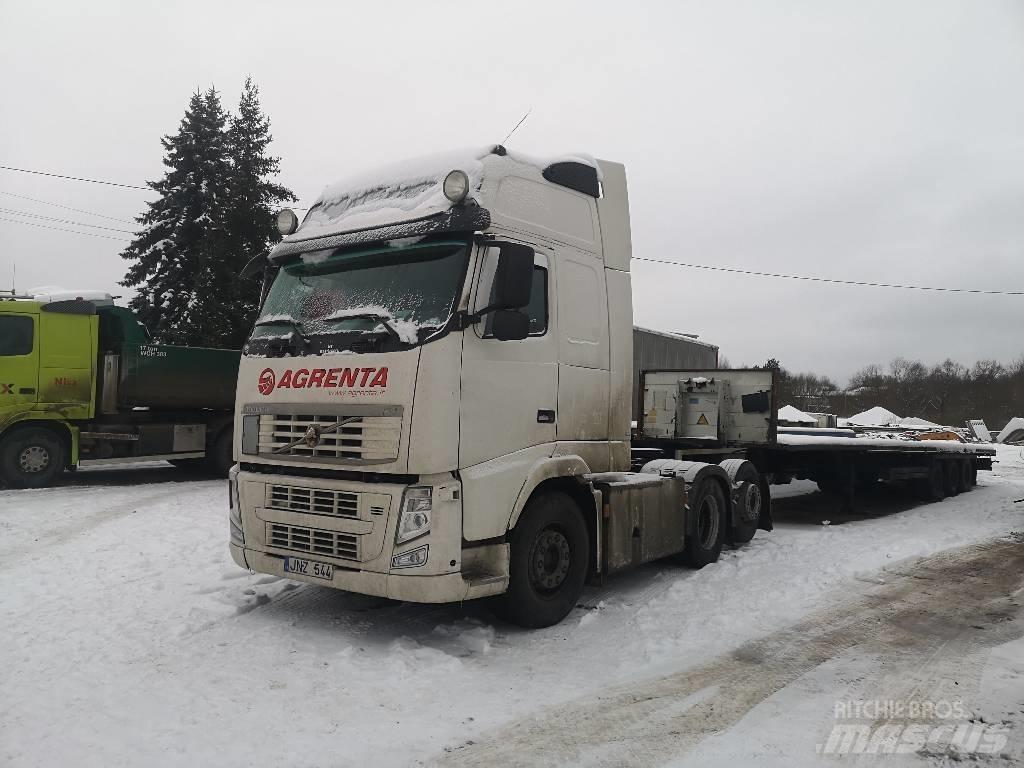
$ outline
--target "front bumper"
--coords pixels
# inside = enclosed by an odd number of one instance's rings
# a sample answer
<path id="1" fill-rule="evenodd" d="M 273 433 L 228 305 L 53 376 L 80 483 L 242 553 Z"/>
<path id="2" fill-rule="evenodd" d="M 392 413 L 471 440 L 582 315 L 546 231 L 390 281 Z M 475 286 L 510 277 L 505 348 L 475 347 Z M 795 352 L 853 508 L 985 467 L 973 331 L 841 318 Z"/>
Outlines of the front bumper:
<path id="1" fill-rule="evenodd" d="M 284 557 L 241 547 L 231 543 L 230 548 L 232 557 L 237 564 L 255 571 L 293 580 L 335 588 L 360 594 L 377 596 L 396 600 L 423 603 L 447 603 L 479 598 L 503 593 L 507 588 L 507 578 L 496 578 L 468 581 L 458 572 L 431 576 L 415 575 L 403 572 L 389 573 L 379 573 L 335 567 L 333 579 L 329 582 L 323 579 L 284 572 Z"/>
<path id="2" fill-rule="evenodd" d="M 431 531 L 401 545 L 394 544 L 404 484 L 372 483 L 241 471 L 237 473 L 238 505 L 243 535 L 233 534 L 230 553 L 237 564 L 254 571 L 358 593 L 400 600 L 429 603 L 455 602 L 504 592 L 507 588 L 507 555 L 494 551 L 462 550 L 462 507 L 460 486 L 450 473 L 420 477 L 417 484 L 434 487 Z M 286 556 L 334 565 L 332 581 L 283 571 Z M 420 566 L 392 568 L 393 557 L 429 545 L 427 561 Z M 347 506 L 345 516 L 323 513 L 343 495 Z M 312 507 L 307 501 L 315 496 L 318 502 Z M 485 558 L 486 568 L 479 564 Z"/>

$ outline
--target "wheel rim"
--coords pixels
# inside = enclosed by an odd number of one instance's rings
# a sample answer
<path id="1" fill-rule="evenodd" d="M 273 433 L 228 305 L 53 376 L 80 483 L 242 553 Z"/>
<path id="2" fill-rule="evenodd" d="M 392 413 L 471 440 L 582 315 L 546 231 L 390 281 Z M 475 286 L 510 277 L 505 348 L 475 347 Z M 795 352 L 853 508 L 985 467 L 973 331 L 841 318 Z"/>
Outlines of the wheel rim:
<path id="1" fill-rule="evenodd" d="M 712 549 L 717 541 L 720 516 L 717 500 L 713 495 L 709 494 L 702 499 L 698 512 L 698 536 L 702 549 Z"/>
<path id="2" fill-rule="evenodd" d="M 761 500 L 760 488 L 755 484 L 751 483 L 748 488 L 746 495 L 745 509 L 747 521 L 757 520 L 760 516 Z"/>
<path id="3" fill-rule="evenodd" d="M 571 550 L 568 540 L 562 532 L 553 528 L 545 528 L 537 537 L 531 550 L 529 575 L 531 583 L 538 592 L 549 593 L 557 591 L 565 581 L 571 565 Z"/>
<path id="4" fill-rule="evenodd" d="M 35 474 L 43 471 L 50 465 L 50 456 L 49 452 L 45 447 L 38 445 L 31 445 L 24 448 L 20 453 L 18 457 L 18 465 L 23 472 L 31 474 Z"/>

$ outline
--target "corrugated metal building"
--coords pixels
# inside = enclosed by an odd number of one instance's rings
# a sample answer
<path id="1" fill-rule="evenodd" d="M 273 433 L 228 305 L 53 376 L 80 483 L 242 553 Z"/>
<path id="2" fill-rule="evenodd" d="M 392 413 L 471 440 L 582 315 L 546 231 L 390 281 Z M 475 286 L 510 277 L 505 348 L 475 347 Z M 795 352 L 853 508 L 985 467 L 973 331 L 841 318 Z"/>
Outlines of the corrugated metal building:
<path id="1" fill-rule="evenodd" d="M 717 369 L 719 347 L 689 336 L 634 327 L 633 334 L 633 418 L 638 419 L 641 393 L 639 388 L 640 370 L 671 369 Z"/>

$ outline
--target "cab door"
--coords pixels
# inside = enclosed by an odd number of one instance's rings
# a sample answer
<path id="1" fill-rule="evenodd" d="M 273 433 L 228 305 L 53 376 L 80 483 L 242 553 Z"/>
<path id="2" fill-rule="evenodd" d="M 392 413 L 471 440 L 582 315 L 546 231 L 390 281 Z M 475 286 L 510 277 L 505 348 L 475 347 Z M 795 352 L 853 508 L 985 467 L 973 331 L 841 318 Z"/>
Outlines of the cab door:
<path id="1" fill-rule="evenodd" d="M 70 418 L 88 418 L 92 416 L 92 406 L 95 382 L 96 342 L 98 319 L 96 315 L 55 309 L 50 311 L 44 306 L 39 317 L 40 342 L 36 345 L 39 352 L 39 403 L 60 405 L 63 412 Z"/>
<path id="2" fill-rule="evenodd" d="M 527 467 L 541 456 L 551 454 L 556 437 L 558 397 L 558 339 L 555 331 L 554 272 L 550 253 L 536 248 L 531 303 L 525 310 L 530 319 L 529 337 L 520 341 L 501 341 L 490 333 L 490 315 L 464 332 L 461 381 L 459 463 L 465 497 L 464 536 L 471 541 L 503 534 L 510 515 L 511 506 L 522 485 Z M 488 303 L 498 249 L 486 249 L 478 255 L 470 306 L 474 312 Z"/>
<path id="3" fill-rule="evenodd" d="M 38 315 L 23 313 L 5 313 L 0 314 L 0 414 L 30 409 L 36 404 L 38 397 L 39 347 L 38 342 Z"/>

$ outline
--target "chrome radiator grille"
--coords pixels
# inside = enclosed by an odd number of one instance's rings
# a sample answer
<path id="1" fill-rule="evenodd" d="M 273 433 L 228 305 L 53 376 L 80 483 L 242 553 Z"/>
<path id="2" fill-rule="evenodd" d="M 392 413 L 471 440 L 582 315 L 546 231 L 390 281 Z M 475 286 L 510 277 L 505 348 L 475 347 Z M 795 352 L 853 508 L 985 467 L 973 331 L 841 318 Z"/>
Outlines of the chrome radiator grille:
<path id="1" fill-rule="evenodd" d="M 359 537 L 353 534 L 275 523 L 267 523 L 267 540 L 270 546 L 282 549 L 293 550 L 339 558 L 359 560 Z"/>
<path id="2" fill-rule="evenodd" d="M 354 492 L 306 488 L 271 483 L 267 488 L 267 508 L 292 511 L 303 513 L 327 515 L 355 519 L 359 518 L 359 494 Z"/>
<path id="3" fill-rule="evenodd" d="M 259 423 L 258 453 L 263 454 L 317 458 L 358 462 L 388 462 L 398 458 L 402 422 L 400 416 L 363 417 L 334 430 L 320 433 L 313 446 L 301 440 L 310 430 L 310 426 L 320 431 L 342 419 L 334 415 L 262 414 Z M 283 448 L 296 440 L 301 441 L 289 448 Z"/>

